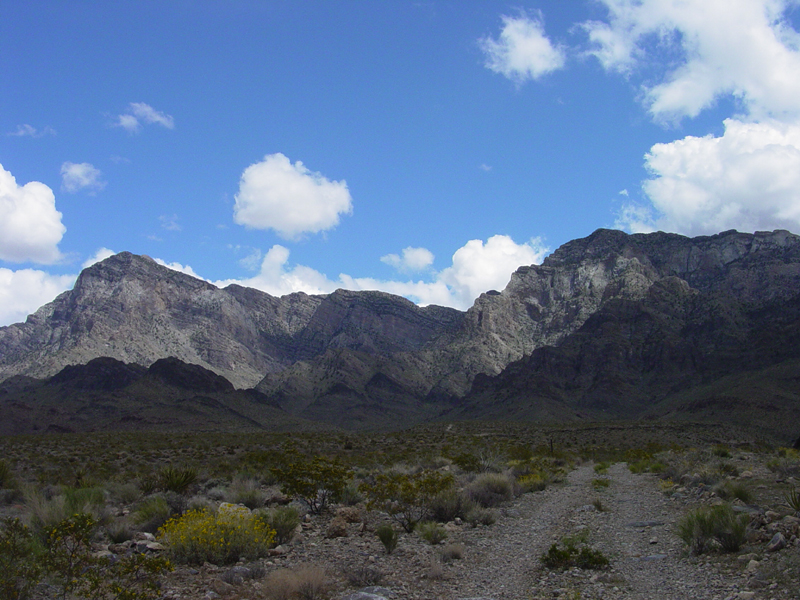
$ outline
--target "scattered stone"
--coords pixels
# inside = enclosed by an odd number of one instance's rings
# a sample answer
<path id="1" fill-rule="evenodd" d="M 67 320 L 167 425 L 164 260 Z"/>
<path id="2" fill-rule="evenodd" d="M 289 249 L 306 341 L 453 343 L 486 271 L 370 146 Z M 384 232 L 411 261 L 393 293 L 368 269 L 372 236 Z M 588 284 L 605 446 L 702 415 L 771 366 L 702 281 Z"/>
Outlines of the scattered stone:
<path id="1" fill-rule="evenodd" d="M 654 521 L 638 521 L 632 522 L 628 524 L 629 527 L 640 528 L 650 527 L 663 526 L 665 522 L 659 521 L 652 520 Z"/>
<path id="2" fill-rule="evenodd" d="M 211 587 L 213 591 L 223 597 L 233 592 L 235 588 L 234 586 L 225 582 L 220 579 L 214 579 L 211 583 Z"/>
<path id="3" fill-rule="evenodd" d="M 337 515 L 330 523 L 326 531 L 326 538 L 334 538 L 347 537 L 348 534 L 347 529 L 347 521 L 343 518 Z"/>
<path id="4" fill-rule="evenodd" d="M 357 507 L 349 506 L 337 508 L 336 516 L 342 519 L 347 523 L 360 523 L 364 521 L 364 513 Z"/>
<path id="5" fill-rule="evenodd" d="M 781 532 L 777 532 L 770 541 L 767 546 L 767 552 L 775 552 L 781 550 L 786 547 L 786 540 Z"/>
<path id="6" fill-rule="evenodd" d="M 757 560 L 753 559 L 751 559 L 748 563 L 746 568 L 746 572 L 751 573 L 755 573 L 760 565 L 760 564 Z"/>

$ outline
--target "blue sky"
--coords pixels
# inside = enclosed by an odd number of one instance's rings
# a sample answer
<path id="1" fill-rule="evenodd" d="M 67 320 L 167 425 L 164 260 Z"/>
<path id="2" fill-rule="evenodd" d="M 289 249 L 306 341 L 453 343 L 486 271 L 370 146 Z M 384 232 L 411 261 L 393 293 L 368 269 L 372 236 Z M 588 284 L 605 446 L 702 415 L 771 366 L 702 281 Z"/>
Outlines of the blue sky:
<path id="1" fill-rule="evenodd" d="M 531 2 L 294 1 L 28 2 L 11 0 L 0 7 L 0 325 L 16 322 L 72 285 L 81 268 L 116 251 L 130 250 L 223 286 L 233 281 L 279 295 L 295 291 L 324 294 L 338 288 L 387 290 L 419 301 L 467 308 L 481 291 L 503 288 L 515 267 L 538 262 L 557 246 L 605 226 L 636 232 L 661 229 L 691 235 L 784 228 L 800 233 L 800 4 L 795 0 L 558 0 Z"/>

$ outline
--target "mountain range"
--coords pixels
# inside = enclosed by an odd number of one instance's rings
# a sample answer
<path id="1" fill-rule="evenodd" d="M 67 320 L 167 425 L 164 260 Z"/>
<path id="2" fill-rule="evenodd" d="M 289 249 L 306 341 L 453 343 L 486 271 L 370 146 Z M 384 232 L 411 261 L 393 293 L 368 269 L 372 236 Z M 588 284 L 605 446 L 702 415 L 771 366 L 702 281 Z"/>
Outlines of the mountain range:
<path id="1" fill-rule="evenodd" d="M 629 235 L 616 230 L 600 230 L 561 246 L 540 264 L 517 269 L 504 290 L 484 292 L 466 312 L 435 306 L 420 307 L 403 298 L 380 292 L 339 290 L 329 295 L 290 294 L 279 298 L 234 284 L 223 289 L 160 265 L 148 257 L 123 252 L 83 270 L 73 288 L 29 316 L 26 322 L 0 328 L 0 404 L 5 415 L 0 433 L 121 428 L 280 429 L 330 427 L 349 429 L 401 428 L 425 421 L 500 420 L 548 422 L 646 419 L 737 423 L 792 440 L 800 427 L 800 237 L 785 231 L 742 233 L 731 231 L 695 238 L 663 233 Z"/>

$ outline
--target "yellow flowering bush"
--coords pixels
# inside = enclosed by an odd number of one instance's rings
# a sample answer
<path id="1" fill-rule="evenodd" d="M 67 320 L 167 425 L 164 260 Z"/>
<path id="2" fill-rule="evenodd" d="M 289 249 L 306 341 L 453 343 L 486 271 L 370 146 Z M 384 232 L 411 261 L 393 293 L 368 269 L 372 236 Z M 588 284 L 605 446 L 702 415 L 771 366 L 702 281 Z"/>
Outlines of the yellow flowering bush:
<path id="1" fill-rule="evenodd" d="M 268 549 L 272 547 L 276 532 L 244 507 L 232 507 L 228 506 L 215 513 L 207 509 L 191 510 L 178 517 L 169 520 L 159 531 L 159 538 L 168 548 L 171 555 L 176 561 L 194 564 L 212 563 L 217 565 L 234 563 L 241 557 L 253 560 L 267 555 Z"/>

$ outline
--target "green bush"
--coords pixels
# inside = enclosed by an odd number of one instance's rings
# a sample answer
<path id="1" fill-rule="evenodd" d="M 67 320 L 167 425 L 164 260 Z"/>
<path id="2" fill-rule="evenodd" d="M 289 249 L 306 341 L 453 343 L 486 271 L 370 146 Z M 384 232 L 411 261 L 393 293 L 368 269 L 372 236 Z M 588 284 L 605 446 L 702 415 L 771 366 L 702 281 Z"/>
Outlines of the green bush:
<path id="1" fill-rule="evenodd" d="M 556 543 L 552 544 L 548 551 L 542 555 L 540 560 L 547 568 L 565 570 L 574 567 L 589 570 L 597 570 L 605 568 L 609 565 L 609 560 L 601 552 L 584 545 L 579 548 L 574 540 L 567 538 L 563 540 L 564 548 L 559 547 Z"/>
<path id="2" fill-rule="evenodd" d="M 598 479 L 593 479 L 591 483 L 593 488 L 598 490 L 604 488 L 608 488 L 610 485 L 610 480 L 605 478 L 596 478 Z"/>
<path id="3" fill-rule="evenodd" d="M 545 490 L 547 486 L 547 480 L 545 476 L 537 471 L 520 477 L 517 480 L 517 485 L 522 493 L 527 493 L 541 491 Z"/>
<path id="4" fill-rule="evenodd" d="M 376 534 L 386 550 L 388 555 L 393 552 L 397 545 L 399 537 L 397 532 L 390 524 L 383 524 L 376 528 Z"/>
<path id="5" fill-rule="evenodd" d="M 93 556 L 90 541 L 97 524 L 90 514 L 77 514 L 47 531 L 47 548 L 43 564 L 49 575 L 59 584 L 62 598 L 76 597 L 94 600 L 154 600 L 162 595 L 158 579 L 160 575 L 172 568 L 169 562 L 163 558 L 135 553 L 121 558 L 114 562 Z"/>
<path id="6" fill-rule="evenodd" d="M 489 509 L 484 508 L 480 506 L 475 506 L 466 514 L 466 520 L 473 528 L 480 524 L 486 526 L 493 525 L 496 521 L 496 513 Z"/>
<path id="7" fill-rule="evenodd" d="M 431 545 L 436 545 L 447 538 L 447 533 L 444 528 L 438 523 L 431 521 L 417 523 L 415 530 L 420 537 Z"/>
<path id="8" fill-rule="evenodd" d="M 164 491 L 173 492 L 180 494 L 185 494 L 196 481 L 198 475 L 196 469 L 189 467 L 178 468 L 178 467 L 166 466 L 160 470 L 156 478 L 156 483 L 157 487 Z"/>
<path id="9" fill-rule="evenodd" d="M 324 510 L 330 503 L 338 501 L 351 478 L 351 471 L 338 461 L 318 456 L 309 459 L 295 454 L 286 466 L 273 468 L 272 471 L 277 480 L 281 482 L 283 492 L 304 502 L 312 513 L 318 514 Z"/>
<path id="10" fill-rule="evenodd" d="M 265 495 L 261 489 L 260 482 L 254 478 L 243 475 L 237 475 L 232 482 L 226 494 L 228 501 L 234 504 L 241 504 L 251 509 L 255 509 L 264 505 L 265 499 Z"/>
<path id="11" fill-rule="evenodd" d="M 14 487 L 15 483 L 12 469 L 6 462 L 5 460 L 0 460 L 0 489 L 10 488 Z"/>
<path id="12" fill-rule="evenodd" d="M 730 501 L 736 498 L 746 504 L 752 503 L 754 499 L 754 494 L 745 483 L 727 481 L 722 484 L 715 487 L 715 492 L 722 498 Z"/>
<path id="13" fill-rule="evenodd" d="M 463 493 L 453 488 L 451 488 L 438 494 L 433 498 L 430 509 L 430 517 L 436 521 L 446 523 L 454 520 L 457 518 L 466 519 L 467 514 L 475 507 L 475 503 Z"/>
<path id="14" fill-rule="evenodd" d="M 189 511 L 181 516 L 168 520 L 159 531 L 159 539 L 165 543 L 171 556 L 179 562 L 202 565 L 205 561 L 218 565 L 235 563 L 242 556 L 250 560 L 254 560 L 266 556 L 274 541 L 275 533 L 263 520 L 254 515 L 247 508 L 224 504 L 216 514 L 207 510 Z"/>
<path id="15" fill-rule="evenodd" d="M 737 515 L 728 504 L 723 504 L 715 506 L 702 507 L 688 514 L 677 523 L 677 534 L 690 548 L 694 554 L 700 554 L 716 549 L 726 552 L 737 552 L 745 542 L 746 536 L 746 529 L 749 522 L 747 515 Z"/>
<path id="16" fill-rule="evenodd" d="M 430 516 L 435 499 L 438 495 L 452 488 L 454 484 L 453 475 L 427 470 L 411 475 L 395 472 L 376 475 L 373 483 L 365 482 L 358 488 L 368 500 L 367 505 L 370 509 L 379 508 L 384 510 L 409 533 L 413 531 L 416 523 Z"/>
<path id="17" fill-rule="evenodd" d="M 609 462 L 604 461 L 604 462 L 599 463 L 594 465 L 594 469 L 595 473 L 600 474 L 605 474 L 608 472 L 608 468 L 611 466 Z"/>
<path id="18" fill-rule="evenodd" d="M 482 473 L 476 477 L 476 479 L 467 486 L 466 491 L 468 497 L 485 508 L 490 508 L 512 499 L 514 494 L 514 484 L 510 477 L 506 475 L 494 473 Z"/>
<path id="19" fill-rule="evenodd" d="M 41 569 L 35 549 L 34 539 L 30 529 L 15 518 L 4 518 L 0 523 L 0 598 L 7 600 L 23 600 L 28 597 L 30 592 L 37 584 L 41 575 Z"/>
<path id="20" fill-rule="evenodd" d="M 285 506 L 283 507 L 277 507 L 267 512 L 263 512 L 257 513 L 262 520 L 272 529 L 275 531 L 275 540 L 277 544 L 281 544 L 291 541 L 295 531 L 300 522 L 300 515 L 298 510 L 291 506 Z"/>
<path id="21" fill-rule="evenodd" d="M 132 515 L 133 521 L 145 531 L 151 532 L 155 532 L 168 521 L 173 514 L 172 510 L 164 497 L 160 495 L 155 495 L 144 499 L 136 508 Z"/>
<path id="22" fill-rule="evenodd" d="M 785 501 L 788 507 L 792 509 L 796 514 L 800 514 L 800 494 L 796 488 L 789 491 L 785 496 Z"/>

